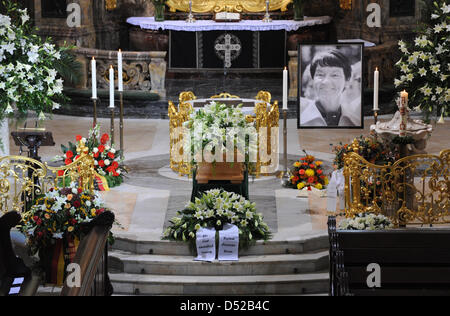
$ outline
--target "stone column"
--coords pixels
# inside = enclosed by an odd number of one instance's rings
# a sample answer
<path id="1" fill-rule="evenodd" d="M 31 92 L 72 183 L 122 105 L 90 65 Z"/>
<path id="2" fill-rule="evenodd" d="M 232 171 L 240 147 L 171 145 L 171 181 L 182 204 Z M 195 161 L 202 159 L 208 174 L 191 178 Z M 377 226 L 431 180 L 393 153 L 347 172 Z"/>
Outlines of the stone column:
<path id="1" fill-rule="evenodd" d="M 166 76 L 167 64 L 165 60 L 165 56 L 167 55 L 167 52 L 150 52 L 151 60 L 149 67 L 150 76 L 151 82 L 151 92 L 159 95 L 162 97 L 166 97 L 165 80 Z"/>
<path id="2" fill-rule="evenodd" d="M 298 51 L 289 51 L 288 53 L 290 57 L 289 64 L 290 83 L 289 92 L 289 97 L 292 98 L 296 98 L 298 95 L 298 79 L 299 81 L 298 74 Z"/>

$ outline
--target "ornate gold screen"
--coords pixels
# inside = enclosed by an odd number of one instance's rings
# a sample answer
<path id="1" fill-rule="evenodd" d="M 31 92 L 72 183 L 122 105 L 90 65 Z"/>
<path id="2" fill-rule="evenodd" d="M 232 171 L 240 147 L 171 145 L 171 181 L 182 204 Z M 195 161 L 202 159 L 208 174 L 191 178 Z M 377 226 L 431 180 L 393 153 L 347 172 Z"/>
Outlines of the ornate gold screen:
<path id="1" fill-rule="evenodd" d="M 450 150 L 443 150 L 439 156 L 433 155 L 413 155 L 399 160 L 392 164 L 381 166 L 375 165 L 368 162 L 356 152 L 346 154 L 344 171 L 345 183 L 346 216 L 351 217 L 363 212 L 382 214 L 389 217 L 396 227 L 411 224 L 450 224 Z M 356 141 L 353 146 L 359 147 Z"/>
<path id="2" fill-rule="evenodd" d="M 220 12 L 224 11 L 233 12 L 264 12 L 266 8 L 266 0 L 192 0 L 193 7 L 192 8 L 193 12 L 198 13 Z M 189 0 L 168 0 L 166 4 L 169 6 L 171 12 L 179 11 L 188 12 L 189 10 Z M 288 6 L 293 0 L 270 0 L 270 11 L 275 11 L 277 10 L 286 11 Z"/>

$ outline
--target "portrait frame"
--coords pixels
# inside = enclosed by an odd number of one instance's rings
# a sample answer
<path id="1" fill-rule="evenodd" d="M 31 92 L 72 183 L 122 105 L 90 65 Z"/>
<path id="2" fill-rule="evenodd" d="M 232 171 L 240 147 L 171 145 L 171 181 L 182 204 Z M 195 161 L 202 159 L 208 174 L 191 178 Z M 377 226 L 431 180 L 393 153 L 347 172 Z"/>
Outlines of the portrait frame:
<path id="1" fill-rule="evenodd" d="M 364 98 L 364 77 L 364 42 L 340 42 L 338 43 L 300 43 L 298 46 L 298 85 L 297 108 L 297 129 L 364 129 L 364 114 L 363 110 Z M 331 52 L 336 52 L 340 52 L 339 56 L 343 55 L 346 58 L 339 58 L 344 66 L 338 66 L 342 68 L 342 76 L 337 82 L 340 88 L 344 84 L 344 90 L 335 88 L 340 91 L 335 100 L 339 100 L 340 105 L 336 113 L 325 114 L 327 107 L 320 105 L 318 94 L 325 98 L 328 93 L 318 93 L 323 86 L 319 85 L 316 78 L 316 83 L 312 77 L 311 65 L 315 58 Z M 348 77 L 348 66 L 350 66 L 351 72 L 351 78 Z M 316 63 L 314 70 L 319 68 Z M 329 123 L 337 120 L 338 123 Z M 332 106 L 337 106 L 331 102 Z M 317 105 L 319 103 L 320 111 Z"/>

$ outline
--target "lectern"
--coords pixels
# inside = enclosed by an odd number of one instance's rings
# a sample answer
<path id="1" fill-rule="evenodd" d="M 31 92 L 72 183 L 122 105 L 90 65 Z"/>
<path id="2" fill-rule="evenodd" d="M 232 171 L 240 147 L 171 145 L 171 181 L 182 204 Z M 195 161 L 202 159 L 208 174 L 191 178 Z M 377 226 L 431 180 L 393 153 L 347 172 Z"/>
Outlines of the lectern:
<path id="1" fill-rule="evenodd" d="M 55 143 L 53 139 L 52 133 L 47 131 L 36 129 L 22 129 L 24 130 L 15 131 L 11 133 L 12 136 L 16 145 L 21 147 L 25 145 L 28 149 L 28 157 L 36 160 L 41 161 L 41 159 L 38 154 L 38 151 L 41 146 L 55 146 Z"/>

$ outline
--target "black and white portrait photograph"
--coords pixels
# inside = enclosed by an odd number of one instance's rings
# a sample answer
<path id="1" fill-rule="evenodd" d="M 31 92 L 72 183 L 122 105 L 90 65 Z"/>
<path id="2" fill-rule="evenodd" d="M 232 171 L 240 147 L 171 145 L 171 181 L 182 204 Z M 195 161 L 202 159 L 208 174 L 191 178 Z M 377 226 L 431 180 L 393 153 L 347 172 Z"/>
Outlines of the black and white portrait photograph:
<path id="1" fill-rule="evenodd" d="M 317 44 L 299 45 L 299 65 L 298 128 L 363 128 L 362 109 L 362 75 L 363 43 L 341 43 L 334 45 L 323 45 Z"/>

